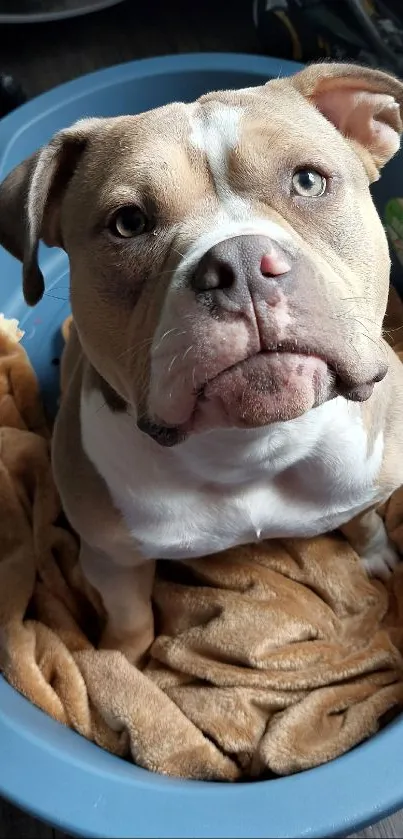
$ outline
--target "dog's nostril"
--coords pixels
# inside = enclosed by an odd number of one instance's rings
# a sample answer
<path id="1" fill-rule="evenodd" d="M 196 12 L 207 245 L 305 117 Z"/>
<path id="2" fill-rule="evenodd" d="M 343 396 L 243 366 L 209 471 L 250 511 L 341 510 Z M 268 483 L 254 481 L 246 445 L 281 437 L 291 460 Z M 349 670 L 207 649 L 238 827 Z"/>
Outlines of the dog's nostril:
<path id="1" fill-rule="evenodd" d="M 230 288 L 233 286 L 236 280 L 235 271 L 232 265 L 228 263 L 224 262 L 220 262 L 216 270 L 218 283 L 216 287 L 221 289 Z"/>
<path id="2" fill-rule="evenodd" d="M 224 260 L 211 261 L 207 264 L 202 260 L 193 275 L 191 283 L 192 287 L 195 291 L 202 292 L 231 288 L 235 284 L 236 280 L 235 270 L 231 263 Z"/>

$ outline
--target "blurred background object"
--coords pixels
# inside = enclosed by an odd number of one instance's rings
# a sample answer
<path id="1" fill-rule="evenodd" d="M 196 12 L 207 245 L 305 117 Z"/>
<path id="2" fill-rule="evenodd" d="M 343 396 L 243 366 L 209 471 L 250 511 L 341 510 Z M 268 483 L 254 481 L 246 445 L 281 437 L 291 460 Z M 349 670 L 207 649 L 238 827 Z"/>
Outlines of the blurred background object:
<path id="1" fill-rule="evenodd" d="M 380 67 L 403 76 L 403 0 L 254 0 L 253 9 L 255 24 L 264 49 L 268 54 L 303 62 L 326 58 L 355 61 L 372 66 Z"/>
<path id="2" fill-rule="evenodd" d="M 45 22 L 65 19 L 91 13 L 115 5 L 123 0 L 0 0 L 0 23 L 28 23 Z"/>
<path id="3" fill-rule="evenodd" d="M 4 73 L 0 73 L 0 119 L 4 116 L 26 101 L 26 96 L 20 84 L 11 76 Z"/>
<path id="4" fill-rule="evenodd" d="M 0 0 L 0 71 L 0 117 L 27 98 L 84 73 L 127 60 L 170 53 L 202 51 L 233 51 L 258 53 L 305 62 L 322 58 L 355 61 L 389 70 L 403 76 L 403 0 L 239 0 L 229 5 L 227 0 L 202 0 L 196 3 L 188 0 L 101 0 Z"/>
<path id="5" fill-rule="evenodd" d="M 229 6 L 228 0 L 203 0 L 196 2 L 189 0 L 124 0 L 118 3 L 114 5 L 84 16 L 9 25 L 0 22 L 0 70 L 12 76 L 20 85 L 29 99 L 57 85 L 89 72 L 126 61 L 154 56 L 187 52 L 211 51 L 261 53 L 262 49 L 252 16 L 252 0 L 238 0 Z M 7 7 L 17 9 L 20 3 L 45 9 L 61 0 L 0 0 L 0 12 Z M 63 0 L 65 6 L 77 4 L 78 0 Z M 86 0 L 87 7 L 92 0 Z"/>

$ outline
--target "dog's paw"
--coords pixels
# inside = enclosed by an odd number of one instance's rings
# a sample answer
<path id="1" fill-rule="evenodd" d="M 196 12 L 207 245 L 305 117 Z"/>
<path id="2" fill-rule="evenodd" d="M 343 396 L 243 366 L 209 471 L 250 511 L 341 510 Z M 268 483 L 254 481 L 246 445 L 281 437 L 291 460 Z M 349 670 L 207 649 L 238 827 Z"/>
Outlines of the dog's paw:
<path id="1" fill-rule="evenodd" d="M 377 547 L 373 546 L 360 557 L 362 563 L 369 577 L 374 577 L 386 582 L 401 560 L 401 558 L 391 543 L 387 542 Z"/>

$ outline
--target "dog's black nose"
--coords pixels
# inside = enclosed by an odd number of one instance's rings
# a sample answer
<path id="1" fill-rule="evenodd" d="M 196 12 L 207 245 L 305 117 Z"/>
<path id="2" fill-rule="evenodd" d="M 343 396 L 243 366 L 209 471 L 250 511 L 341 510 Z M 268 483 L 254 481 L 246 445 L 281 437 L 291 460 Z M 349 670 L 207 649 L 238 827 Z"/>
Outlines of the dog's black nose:
<path id="1" fill-rule="evenodd" d="M 240 301 L 247 294 L 260 291 L 264 294 L 268 278 L 280 279 L 291 270 L 291 266 L 289 260 L 281 249 L 268 237 L 260 235 L 249 234 L 239 236 L 222 241 L 206 252 L 196 267 L 191 277 L 191 286 L 194 291 L 199 294 L 224 291 L 227 297 Z"/>

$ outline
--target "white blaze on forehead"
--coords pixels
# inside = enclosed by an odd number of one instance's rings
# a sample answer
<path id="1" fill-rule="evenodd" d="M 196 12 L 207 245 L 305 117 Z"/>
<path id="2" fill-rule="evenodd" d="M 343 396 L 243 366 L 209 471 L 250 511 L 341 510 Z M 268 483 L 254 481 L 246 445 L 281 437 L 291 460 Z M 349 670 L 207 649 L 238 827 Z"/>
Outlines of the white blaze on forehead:
<path id="1" fill-rule="evenodd" d="M 224 164 L 227 151 L 234 148 L 237 144 L 239 139 L 239 124 L 243 111 L 241 107 L 230 106 L 219 104 L 204 113 L 198 105 L 197 114 L 193 114 L 190 119 L 191 127 L 190 141 L 197 148 L 204 151 L 214 168 L 218 168 L 224 155 Z"/>
<path id="2" fill-rule="evenodd" d="M 206 111 L 202 111 L 199 105 L 197 111 L 190 119 L 190 141 L 192 145 L 203 153 L 214 182 L 217 195 L 220 201 L 228 210 L 231 217 L 239 220 L 245 218 L 250 212 L 249 202 L 234 193 L 231 188 L 228 181 L 228 155 L 239 144 L 240 122 L 243 115 L 243 108 L 218 104 Z"/>

